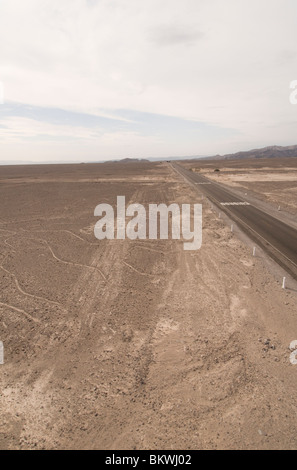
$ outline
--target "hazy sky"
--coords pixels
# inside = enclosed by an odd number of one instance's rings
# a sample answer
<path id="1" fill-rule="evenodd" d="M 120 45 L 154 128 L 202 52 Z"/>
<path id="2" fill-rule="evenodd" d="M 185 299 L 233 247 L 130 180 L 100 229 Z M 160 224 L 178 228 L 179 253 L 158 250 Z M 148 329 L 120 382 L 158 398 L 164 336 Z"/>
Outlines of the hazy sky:
<path id="1" fill-rule="evenodd" d="M 4 91 L 4 104 L 0 104 L 0 161 L 24 160 L 29 161 L 86 161 L 130 157 L 159 157 L 189 155 L 213 155 L 269 145 L 297 145 L 297 107 L 289 103 L 290 82 L 297 79 L 297 0 L 0 0 L 0 78 Z"/>

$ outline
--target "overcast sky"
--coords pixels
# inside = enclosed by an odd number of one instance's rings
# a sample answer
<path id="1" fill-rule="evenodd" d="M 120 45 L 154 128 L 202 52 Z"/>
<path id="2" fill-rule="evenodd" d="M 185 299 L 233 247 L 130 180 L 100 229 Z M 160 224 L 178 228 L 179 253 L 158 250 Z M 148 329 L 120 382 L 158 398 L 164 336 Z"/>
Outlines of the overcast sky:
<path id="1" fill-rule="evenodd" d="M 297 0 L 0 0 L 0 78 L 4 91 L 4 104 L 0 104 L 0 161 L 91 161 L 129 157 L 155 157 L 223 154 L 268 145 L 297 145 L 297 106 L 290 104 L 290 82 L 297 79 Z"/>

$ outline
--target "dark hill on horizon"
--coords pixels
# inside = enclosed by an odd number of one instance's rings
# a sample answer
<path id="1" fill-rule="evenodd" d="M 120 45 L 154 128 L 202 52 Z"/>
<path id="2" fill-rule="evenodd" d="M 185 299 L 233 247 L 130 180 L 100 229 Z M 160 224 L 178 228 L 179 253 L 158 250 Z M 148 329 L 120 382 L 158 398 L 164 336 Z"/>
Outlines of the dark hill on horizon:
<path id="1" fill-rule="evenodd" d="M 207 158 L 218 160 L 230 160 L 252 158 L 258 159 L 261 158 L 278 158 L 283 157 L 288 158 L 293 157 L 297 157 L 297 144 L 292 146 L 288 146 L 284 147 L 280 146 L 271 146 L 260 149 L 255 149 L 248 151 L 238 152 L 233 154 L 229 154 L 221 156 L 222 155 L 218 155 L 211 157 Z"/>

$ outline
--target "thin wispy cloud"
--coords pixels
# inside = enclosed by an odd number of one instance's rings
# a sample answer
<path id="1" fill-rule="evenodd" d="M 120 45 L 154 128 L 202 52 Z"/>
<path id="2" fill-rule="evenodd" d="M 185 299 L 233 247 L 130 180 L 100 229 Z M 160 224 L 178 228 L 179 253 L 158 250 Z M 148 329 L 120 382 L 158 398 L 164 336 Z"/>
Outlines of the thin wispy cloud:
<path id="1" fill-rule="evenodd" d="M 175 117 L 129 110 L 113 110 L 113 114 L 108 116 L 103 109 L 100 115 L 81 113 L 53 108 L 47 108 L 15 104 L 3 105 L 0 117 L 0 139 L 2 146 L 10 156 L 14 144 L 18 145 L 22 143 L 30 144 L 31 160 L 40 158 L 40 148 L 42 144 L 46 145 L 48 152 L 51 147 L 53 160 L 60 150 L 57 144 L 62 142 L 70 144 L 72 154 L 71 161 L 81 157 L 83 148 L 88 150 L 93 159 L 102 160 L 106 159 L 106 153 L 114 158 L 123 158 L 127 156 L 127 151 L 132 157 L 137 147 L 137 154 L 143 157 L 154 157 L 155 148 L 159 148 L 158 152 L 162 152 L 163 157 L 168 151 L 172 156 L 190 152 L 193 144 L 199 137 L 201 143 L 211 140 L 214 142 L 236 134 L 236 129 L 227 129 L 203 122 L 191 121 Z M 73 143 L 77 145 L 72 148 Z"/>

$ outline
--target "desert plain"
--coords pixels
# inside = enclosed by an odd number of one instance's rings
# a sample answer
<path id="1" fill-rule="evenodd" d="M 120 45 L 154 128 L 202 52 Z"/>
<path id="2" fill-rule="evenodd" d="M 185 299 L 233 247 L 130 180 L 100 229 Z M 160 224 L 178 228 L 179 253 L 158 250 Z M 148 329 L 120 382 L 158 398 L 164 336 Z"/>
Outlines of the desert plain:
<path id="1" fill-rule="evenodd" d="M 232 233 L 229 226 L 202 197 L 198 190 L 188 185 L 167 163 L 132 162 L 99 164 L 0 166 L 0 340 L 4 343 L 5 361 L 0 367 L 0 449 L 284 449 L 297 449 L 297 367 L 290 362 L 290 343 L 297 339 L 297 287 L 293 280 L 283 289 L 277 267 L 267 261 L 264 255 L 253 257 L 249 243 L 237 232 Z M 127 203 L 203 204 L 203 242 L 200 250 L 186 253 L 180 240 L 97 240 L 94 236 L 94 209 L 100 202 L 115 206 L 117 195 L 125 195 Z M 297 158 L 282 159 L 223 161 L 184 161 L 183 165 L 231 187 L 275 211 L 281 206 L 281 217 L 293 224 L 297 213 Z"/>

